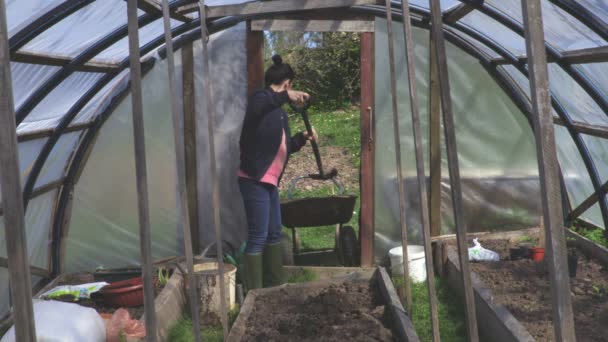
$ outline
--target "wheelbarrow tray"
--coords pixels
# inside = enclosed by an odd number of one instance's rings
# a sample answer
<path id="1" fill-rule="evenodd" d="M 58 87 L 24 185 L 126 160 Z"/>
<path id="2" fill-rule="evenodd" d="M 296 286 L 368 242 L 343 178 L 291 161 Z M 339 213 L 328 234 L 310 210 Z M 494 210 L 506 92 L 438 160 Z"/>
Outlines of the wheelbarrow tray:
<path id="1" fill-rule="evenodd" d="M 297 199 L 285 201 L 281 203 L 282 224 L 290 228 L 299 227 L 310 227 L 323 226 L 337 224 L 344 224 L 351 220 L 357 196 L 351 195 L 349 196 L 337 196 L 314 198 Z"/>

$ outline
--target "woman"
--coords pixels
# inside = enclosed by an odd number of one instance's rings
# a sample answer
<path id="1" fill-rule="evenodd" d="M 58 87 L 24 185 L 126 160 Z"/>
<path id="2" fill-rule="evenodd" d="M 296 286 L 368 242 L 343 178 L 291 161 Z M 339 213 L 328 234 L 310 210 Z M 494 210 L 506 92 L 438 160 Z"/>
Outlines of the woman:
<path id="1" fill-rule="evenodd" d="M 305 132 L 291 136 L 287 114 L 281 107 L 289 101 L 301 105 L 309 98 L 309 94 L 291 89 L 295 74 L 290 65 L 283 63 L 281 56 L 275 55 L 272 59 L 274 63 L 265 73 L 265 89 L 255 92 L 249 99 L 240 140 L 240 168 L 238 172 L 239 187 L 243 198 L 248 224 L 248 235 L 244 258 L 244 282 L 247 289 L 273 286 L 283 284 L 283 273 L 281 239 L 281 217 L 278 187 L 290 154 L 299 151 L 309 140 L 316 139 L 316 133 L 311 137 Z"/>

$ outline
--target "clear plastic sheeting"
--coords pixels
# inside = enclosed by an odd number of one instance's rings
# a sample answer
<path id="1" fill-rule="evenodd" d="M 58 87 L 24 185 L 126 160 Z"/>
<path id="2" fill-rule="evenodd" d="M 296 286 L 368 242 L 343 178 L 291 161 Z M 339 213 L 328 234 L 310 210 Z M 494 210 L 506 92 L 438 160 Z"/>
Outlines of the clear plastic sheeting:
<path id="1" fill-rule="evenodd" d="M 460 1 L 456 0 L 440 0 L 441 10 L 445 11 L 451 8 L 460 4 Z M 416 6 L 426 9 L 430 9 L 429 0 L 411 0 L 409 4 Z M 402 3 L 399 1 L 392 1 L 395 3 Z"/>
<path id="2" fill-rule="evenodd" d="M 101 1 L 95 1 L 62 20 L 41 34 L 21 49 L 24 51 L 42 53 L 50 55 L 65 56 L 73 57 L 99 41 L 105 36 L 122 26 L 127 24 L 127 6 L 125 0 L 105 0 Z M 139 11 L 140 14 L 144 12 Z"/>
<path id="3" fill-rule="evenodd" d="M 502 230 L 529 227 L 537 224 L 540 210 L 540 199 L 536 155 L 532 131 L 524 115 L 483 68 L 477 60 L 451 44 L 447 44 L 449 74 L 451 87 L 464 200 L 465 218 L 470 231 Z M 390 99 L 390 91 L 386 21 L 377 18 L 375 46 L 376 73 L 375 84 L 375 115 L 376 133 L 375 204 L 376 256 L 381 259 L 390 248 L 400 244 L 400 232 L 393 132 L 392 107 Z M 405 49 L 397 48 L 396 52 L 402 157 L 407 198 L 406 207 L 409 233 L 412 243 L 420 243 L 419 205 L 416 192 L 415 161 L 405 57 Z M 426 160 L 426 171 L 428 176 L 428 138 L 429 31 L 414 28 L 414 40 L 423 147 Z M 441 146 L 443 150 L 442 166 L 442 233 L 454 233 L 445 147 Z M 401 22 L 394 26 L 395 46 L 404 47 Z"/>
<path id="4" fill-rule="evenodd" d="M 119 267 L 128 264 L 139 264 L 140 259 L 134 157 L 132 136 L 131 101 L 130 96 L 123 101 L 104 125 L 75 190 L 72 220 L 67 241 L 66 262 L 67 271 L 91 270 L 97 267 Z M 213 80 L 213 106 L 216 117 L 216 142 L 218 170 L 221 180 L 221 213 L 223 237 L 229 246 L 238 246 L 246 238 L 244 213 L 236 179 L 239 155 L 238 140 L 245 110 L 247 85 L 246 78 L 245 24 L 211 36 L 210 42 L 211 76 Z M 153 244 L 152 251 L 155 259 L 181 254 L 183 234 L 177 231 L 175 193 L 176 182 L 173 135 L 166 61 L 159 61 L 143 81 L 143 89 L 150 211 Z M 200 216 L 199 228 L 205 245 L 214 241 L 209 222 L 211 216 L 205 210 Z M 196 86 L 200 87 L 200 42 L 195 44 L 195 64 Z M 176 57 L 178 84 L 181 84 L 181 58 L 178 52 Z M 210 188 L 209 195 L 202 198 L 204 210 L 211 209 Z M 202 147 L 206 156 L 208 147 L 205 143 Z M 200 99 L 200 88 L 197 87 L 196 97 Z M 207 169 L 198 171 L 208 175 Z M 210 186 L 210 182 L 204 182 L 204 187 Z M 206 123 L 201 128 L 206 132 Z"/>
<path id="5" fill-rule="evenodd" d="M 72 124 L 81 124 L 91 122 L 107 108 L 112 102 L 117 94 L 125 90 L 129 85 L 129 69 L 125 69 L 115 77 L 98 92 L 77 115 Z"/>
<path id="6" fill-rule="evenodd" d="M 65 0 L 8 0 L 6 3 L 7 10 L 8 32 L 10 37 L 21 30 L 26 25 L 30 22 L 40 17 Z"/>
<path id="7" fill-rule="evenodd" d="M 56 66 L 37 65 L 22 63 L 11 62 L 11 67 L 12 85 L 15 108 L 19 108 L 24 103 L 27 98 L 33 94 L 36 89 L 40 86 L 60 68 Z"/>
<path id="8" fill-rule="evenodd" d="M 558 160 L 568 193 L 571 204 L 573 208 L 577 206 L 595 191 L 582 158 L 578 150 L 567 129 L 561 126 L 555 125 L 555 135 L 557 147 Z"/>
<path id="9" fill-rule="evenodd" d="M 597 169 L 602 184 L 608 181 L 608 140 L 601 138 L 585 134 L 581 134 L 581 136 L 586 145 L 592 159 Z"/>
<path id="10" fill-rule="evenodd" d="M 68 133 L 61 136 L 53 148 L 40 173 L 36 182 L 36 187 L 42 186 L 61 179 L 64 175 L 68 163 L 82 135 L 82 132 L 71 132 L 73 133 Z"/>
<path id="11" fill-rule="evenodd" d="M 46 129 L 55 128 L 62 118 L 71 108 L 104 74 L 98 73 L 92 73 L 78 72 L 71 75 L 55 88 L 26 116 L 24 120 L 18 127 L 17 132 L 20 134 Z"/>
<path id="12" fill-rule="evenodd" d="M 582 71 L 585 76 L 589 78 L 603 96 L 608 100 L 608 62 L 604 62 L 600 63 L 592 63 L 577 65 L 575 67 Z M 608 114 L 604 113 L 602 115 L 606 117 Z"/>
<path id="13" fill-rule="evenodd" d="M 32 167 L 42 148 L 46 142 L 47 142 L 48 138 L 43 138 L 41 139 L 31 140 L 18 143 L 18 148 L 20 167 L 20 173 L 21 177 L 22 185 L 23 186 L 26 179 L 30 172 Z"/>
<path id="14" fill-rule="evenodd" d="M 602 19 L 606 22 L 608 22 L 608 8 L 608 3 L 604 0 L 576 0 L 576 2 L 586 8 L 592 13 L 594 13 L 597 17 Z"/>
<path id="15" fill-rule="evenodd" d="M 604 45 L 607 43 L 588 27 L 572 16 L 547 0 L 541 0 L 545 39 L 548 43 L 562 51 L 569 50 L 595 47 Z M 522 6 L 520 0 L 487 0 L 486 4 L 498 9 L 523 25 L 522 16 Z"/>
<path id="16" fill-rule="evenodd" d="M 9 274 L 7 268 L 0 267 L 0 317 L 4 317 L 4 315 L 8 313 L 10 308 L 10 296 L 9 285 L 10 287 L 9 280 Z M 0 222 L 0 228 L 4 231 L 3 223 L 4 222 Z M 0 216 L 0 219 L 2 219 L 2 216 Z"/>
<path id="17" fill-rule="evenodd" d="M 574 120 L 591 124 L 608 125 L 608 117 L 586 91 L 569 75 L 558 65 L 553 62 L 548 64 L 550 86 L 552 93 Z"/>
<path id="18" fill-rule="evenodd" d="M 113 45 L 96 56 L 93 61 L 109 63 L 119 63 L 128 57 L 128 37 L 125 37 Z M 139 32 L 140 46 L 144 46 L 153 40 L 164 35 L 163 19 L 161 18 L 145 26 L 140 28 Z M 182 21 L 171 20 L 171 27 L 174 28 L 184 23 L 180 22 Z"/>
<path id="19" fill-rule="evenodd" d="M 474 11 L 462 18 L 459 22 L 468 26 L 474 29 L 489 39 L 494 41 L 516 56 L 525 55 L 526 51 L 524 38 L 492 18 L 478 11 Z"/>
<path id="20" fill-rule="evenodd" d="M 50 241 L 50 229 L 56 201 L 57 194 L 57 190 L 53 190 L 31 199 L 29 203 L 25 218 L 27 246 L 29 261 L 31 265 L 46 269 L 49 269 Z M 4 223 L 4 218 L 0 216 L 0 257 L 6 258 L 7 254 Z"/>
<path id="21" fill-rule="evenodd" d="M 458 33 L 456 34 L 463 39 L 478 50 L 484 53 L 489 58 L 500 58 L 500 55 L 489 47 L 481 42 L 465 33 L 458 31 L 453 30 L 453 31 Z"/>

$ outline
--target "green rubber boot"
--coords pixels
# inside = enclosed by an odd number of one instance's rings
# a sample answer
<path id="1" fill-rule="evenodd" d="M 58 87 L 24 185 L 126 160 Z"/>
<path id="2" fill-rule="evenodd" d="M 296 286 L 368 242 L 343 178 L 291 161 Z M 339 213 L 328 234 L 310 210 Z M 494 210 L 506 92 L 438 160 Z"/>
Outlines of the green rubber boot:
<path id="1" fill-rule="evenodd" d="M 262 253 L 256 254 L 244 254 L 244 286 L 246 291 L 254 289 L 261 288 L 263 284 L 262 281 Z"/>
<path id="2" fill-rule="evenodd" d="M 264 287 L 271 287 L 280 285 L 285 283 L 284 277 L 283 262 L 283 257 L 282 246 L 280 242 L 270 245 L 266 245 L 263 252 L 263 283 Z"/>

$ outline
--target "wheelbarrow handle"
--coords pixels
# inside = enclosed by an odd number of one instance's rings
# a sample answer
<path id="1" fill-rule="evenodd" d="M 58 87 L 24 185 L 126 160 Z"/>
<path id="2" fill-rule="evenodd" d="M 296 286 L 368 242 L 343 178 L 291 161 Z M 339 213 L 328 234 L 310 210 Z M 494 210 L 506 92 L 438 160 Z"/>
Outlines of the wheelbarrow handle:
<path id="1" fill-rule="evenodd" d="M 300 176 L 293 179 L 290 184 L 288 188 L 288 199 L 293 199 L 293 193 L 295 190 L 296 186 L 298 182 L 304 179 L 317 179 L 315 178 L 314 178 L 309 175 L 310 176 Z M 335 178 L 330 178 L 331 180 L 338 189 L 338 195 L 342 195 L 344 192 L 344 188 L 340 182 Z"/>

